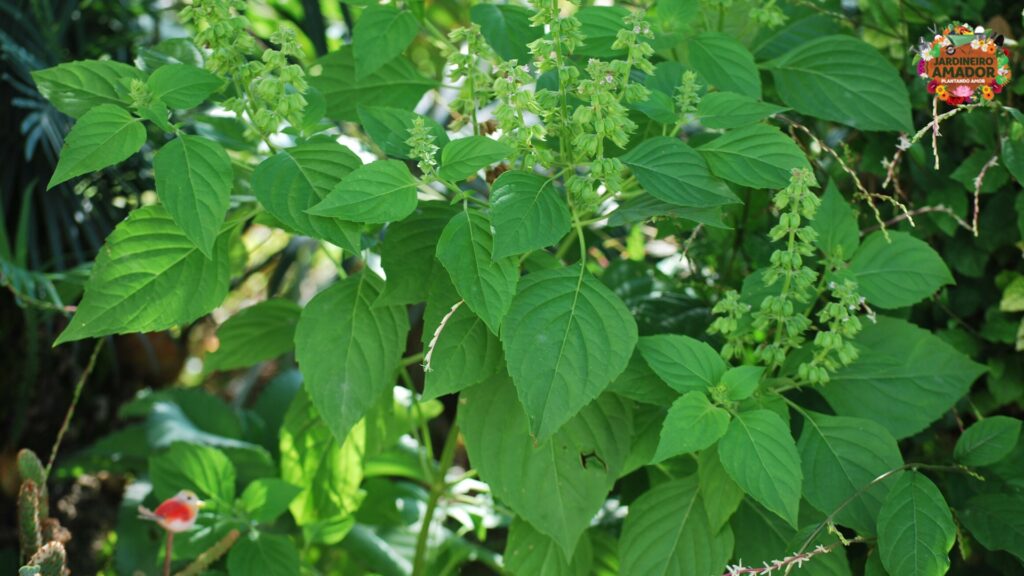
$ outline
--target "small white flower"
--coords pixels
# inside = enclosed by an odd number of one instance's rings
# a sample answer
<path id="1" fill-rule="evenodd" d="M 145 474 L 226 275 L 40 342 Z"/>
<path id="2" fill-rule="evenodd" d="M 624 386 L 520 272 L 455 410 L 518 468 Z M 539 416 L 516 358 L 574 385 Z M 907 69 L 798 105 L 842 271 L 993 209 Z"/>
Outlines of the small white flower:
<path id="1" fill-rule="evenodd" d="M 930 61 L 934 58 L 933 57 L 930 51 L 925 51 L 921 53 L 921 56 L 922 60 L 926 61 Z"/>
<path id="2" fill-rule="evenodd" d="M 979 40 L 975 39 L 970 44 L 971 48 L 976 50 L 980 48 L 981 47 L 981 43 Z"/>

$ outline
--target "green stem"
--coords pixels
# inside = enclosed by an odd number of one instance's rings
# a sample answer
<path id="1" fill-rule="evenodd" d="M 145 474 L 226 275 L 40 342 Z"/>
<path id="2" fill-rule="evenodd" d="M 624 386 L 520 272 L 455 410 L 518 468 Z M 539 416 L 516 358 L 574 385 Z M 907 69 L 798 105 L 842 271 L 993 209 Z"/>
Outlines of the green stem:
<path id="1" fill-rule="evenodd" d="M 94 367 L 103 344 L 104 339 L 100 338 L 97 342 L 86 366 L 80 375 L 73 392 L 72 400 L 52 447 L 48 462 L 44 474 L 44 480 L 48 479 L 64 436 L 68 429 L 86 381 L 91 373 Z"/>
<path id="2" fill-rule="evenodd" d="M 406 367 L 422 362 L 425 356 L 425 353 L 421 351 L 419 353 L 403 358 L 400 365 L 403 367 Z"/>
<path id="3" fill-rule="evenodd" d="M 446 491 L 447 487 L 444 479 L 446 471 L 450 468 L 453 462 L 459 433 L 458 423 L 453 423 L 442 451 L 439 467 L 439 478 L 435 479 L 431 491 L 426 511 L 418 534 L 412 576 L 425 576 L 428 542 L 430 530 L 439 501 Z"/>

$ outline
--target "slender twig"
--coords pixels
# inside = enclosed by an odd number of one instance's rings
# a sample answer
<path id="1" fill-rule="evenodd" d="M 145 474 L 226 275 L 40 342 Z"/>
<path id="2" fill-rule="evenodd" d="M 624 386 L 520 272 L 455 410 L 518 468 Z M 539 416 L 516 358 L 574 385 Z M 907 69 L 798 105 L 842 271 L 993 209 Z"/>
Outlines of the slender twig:
<path id="1" fill-rule="evenodd" d="M 979 199 L 985 176 L 990 169 L 998 164 L 998 155 L 994 155 L 984 165 L 974 181 L 973 208 L 973 212 L 971 230 L 974 236 L 978 238 L 979 232 L 978 226 L 979 212 Z"/>
<path id="2" fill-rule="evenodd" d="M 104 341 L 101 337 L 97 342 L 86 366 L 80 375 L 73 392 L 72 400 L 52 447 L 44 475 L 44 479 L 49 477 L 51 471 L 64 436 L 68 429 L 85 383 L 93 369 Z"/>
<path id="3" fill-rule="evenodd" d="M 240 536 L 240 532 L 236 529 L 231 529 L 225 536 L 212 546 L 198 556 L 184 569 L 176 573 L 176 576 L 197 576 L 203 572 L 212 564 L 224 555 L 233 546 Z"/>
<path id="4" fill-rule="evenodd" d="M 163 567 L 163 576 L 171 576 L 171 566 L 174 532 L 167 530 L 165 557 Z"/>
<path id="5" fill-rule="evenodd" d="M 914 216 L 927 213 L 942 213 L 947 215 L 954 219 L 959 226 L 969 231 L 973 231 L 972 226 L 967 222 L 961 218 L 950 208 L 944 205 L 940 204 L 938 205 L 921 207 L 911 210 L 906 214 L 902 213 L 884 222 L 883 225 L 887 227 L 905 220 L 910 216 Z M 866 228 L 861 231 L 862 236 L 882 228 L 878 225 Z"/>
<path id="6" fill-rule="evenodd" d="M 432 355 L 442 332 L 448 322 L 457 310 L 463 304 L 464 300 L 458 300 L 450 309 L 446 315 L 442 318 L 429 343 L 423 360 L 423 367 L 424 371 L 428 372 L 432 370 L 431 363 Z"/>

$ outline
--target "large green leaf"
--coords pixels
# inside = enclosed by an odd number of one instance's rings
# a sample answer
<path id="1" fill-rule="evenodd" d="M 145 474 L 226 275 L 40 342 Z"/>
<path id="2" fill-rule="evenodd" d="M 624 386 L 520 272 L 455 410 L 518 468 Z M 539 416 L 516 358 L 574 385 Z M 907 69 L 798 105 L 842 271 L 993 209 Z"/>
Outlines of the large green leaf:
<path id="1" fill-rule="evenodd" d="M 978 495 L 970 499 L 959 517 L 974 537 L 988 550 L 1003 550 L 1012 554 L 1020 561 L 1024 561 L 1024 498 L 1019 494 L 1004 494 L 995 493 Z"/>
<path id="2" fill-rule="evenodd" d="M 886 429 L 873 421 L 857 418 L 837 417 L 814 413 L 808 413 L 798 445 L 804 479 L 804 498 L 822 513 L 829 514 L 846 504 L 836 517 L 837 523 L 853 528 L 860 534 L 873 536 L 879 510 L 896 477 L 879 483 L 864 491 L 877 477 L 903 465 L 903 460 L 895 440 Z"/>
<path id="3" fill-rule="evenodd" d="M 638 347 L 647 363 L 662 380 L 679 393 L 694 391 L 706 392 L 708 388 L 717 385 L 728 367 L 717 352 L 706 343 L 687 336 L 666 334 L 653 336 L 645 336 L 639 340 Z"/>
<path id="4" fill-rule="evenodd" d="M 675 400 L 678 395 L 674 390 L 667 386 L 649 366 L 640 352 L 638 347 L 631 356 L 630 360 L 625 369 L 608 387 L 608 391 L 613 392 L 634 401 L 661 407 L 669 405 Z"/>
<path id="5" fill-rule="evenodd" d="M 122 63 L 108 60 L 84 60 L 64 63 L 48 69 L 32 71 L 32 77 L 40 93 L 46 98 L 60 111 L 72 117 L 79 118 L 100 105 L 109 104 L 127 108 L 130 99 L 125 81 L 134 79 L 143 80 L 146 74 L 136 68 Z"/>
<path id="6" fill-rule="evenodd" d="M 115 228 L 99 252 L 82 299 L 68 326 L 57 339 L 55 345 L 84 338 L 135 332 L 153 332 L 192 322 L 221 304 L 227 293 L 229 269 L 228 252 L 233 226 L 228 224 L 218 240 L 211 259 L 206 258 L 176 225 L 164 207 L 157 205 L 137 209 Z"/>
<path id="7" fill-rule="evenodd" d="M 761 97 L 761 79 L 753 56 L 739 41 L 727 34 L 716 32 L 705 32 L 691 38 L 688 44 L 690 61 L 693 66 L 707 81 L 720 90 L 736 92 L 757 99 Z"/>
<path id="8" fill-rule="evenodd" d="M 878 547 L 883 565 L 890 574 L 912 576 L 941 576 L 949 570 L 950 562 L 948 554 L 956 538 L 956 528 L 949 508 L 939 489 L 924 475 L 916 471 L 908 471 L 893 485 L 878 515 Z"/>
<path id="9" fill-rule="evenodd" d="M 247 536 L 241 539 L 231 548 L 227 558 L 227 566 L 230 576 L 292 576 L 299 573 L 299 552 L 289 536 L 253 531 Z"/>
<path id="10" fill-rule="evenodd" d="M 541 441 L 547 439 L 602 392 L 626 368 L 637 339 L 636 323 L 622 301 L 600 282 L 576 266 L 532 273 L 523 279 L 502 328 L 501 337 L 509 369 L 529 419 L 531 432 Z"/>
<path id="11" fill-rule="evenodd" d="M 844 260 L 849 260 L 854 254 L 860 243 L 858 226 L 856 214 L 837 189 L 834 180 L 830 180 L 822 197 L 820 206 L 810 226 L 819 234 L 815 244 L 827 255 L 841 254 Z"/>
<path id="12" fill-rule="evenodd" d="M 263 523 L 272 523 L 283 513 L 288 509 L 289 505 L 302 490 L 298 487 L 278 478 L 261 478 L 250 483 L 245 489 L 239 499 L 242 508 L 251 519 Z"/>
<path id="13" fill-rule="evenodd" d="M 468 136 L 451 142 L 441 151 L 441 162 L 439 173 L 441 177 L 451 182 L 456 182 L 466 179 L 475 174 L 479 170 L 508 157 L 513 152 L 507 145 L 485 136 Z"/>
<path id="14" fill-rule="evenodd" d="M 870 235 L 853 255 L 849 270 L 857 282 L 859 291 L 871 305 L 886 309 L 900 308 L 914 304 L 930 296 L 941 286 L 956 283 L 941 256 L 925 242 L 903 232 L 891 231 L 888 239 L 879 231 Z"/>
<path id="15" fill-rule="evenodd" d="M 338 441 L 316 411 L 307 393 L 301 389 L 292 400 L 279 431 L 282 479 L 300 488 L 301 492 L 290 502 L 289 509 L 297 524 L 303 526 L 345 518 L 353 514 L 359 506 L 363 498 L 360 488 L 363 477 L 363 457 L 365 450 L 365 427 L 361 424 L 356 426 L 343 442 Z"/>
<path id="16" fill-rule="evenodd" d="M 1010 454 L 1017 445 L 1021 430 L 1021 420 L 1006 416 L 993 416 L 977 422 L 968 428 L 957 441 L 954 452 L 954 456 L 957 461 L 968 466 L 986 466 L 998 462 Z"/>
<path id="17" fill-rule="evenodd" d="M 390 61 L 400 56 L 416 36 L 419 30 L 419 24 L 411 11 L 397 9 L 393 4 L 383 5 L 373 4 L 362 11 L 353 32 L 352 46 L 358 80 L 363 79 L 377 71 Z"/>
<path id="18" fill-rule="evenodd" d="M 547 440 L 538 440 L 531 436 L 526 417 L 508 375 L 502 375 L 463 391 L 460 397 L 459 415 L 470 460 L 483 481 L 487 482 L 495 496 L 540 532 L 554 539 L 566 558 L 572 557 L 580 537 L 604 502 L 623 466 L 630 448 L 632 433 L 632 415 L 627 403 L 613 395 L 604 395 L 584 409 L 559 432 Z"/>
<path id="19" fill-rule="evenodd" d="M 518 260 L 510 258 L 493 259 L 493 244 L 488 217 L 476 211 L 463 211 L 455 215 L 444 229 L 437 245 L 437 257 L 448 272 L 454 285 L 471 310 L 484 320 L 490 330 L 496 334 L 512 302 L 519 279 Z"/>
<path id="20" fill-rule="evenodd" d="M 480 30 L 486 41 L 502 59 L 509 60 L 516 59 L 521 65 L 533 61 L 527 45 L 543 35 L 543 29 L 531 25 L 530 19 L 533 13 L 524 7 L 512 4 L 490 4 L 482 3 L 472 6 L 470 13 L 471 21 L 480 26 Z"/>
<path id="21" fill-rule="evenodd" d="M 621 157 L 622 162 L 630 167 L 644 189 L 651 195 L 665 202 L 678 206 L 702 208 L 715 207 L 740 202 L 725 183 L 711 175 L 706 162 L 701 155 L 679 140 L 671 137 L 656 137 L 645 140 Z"/>
<path id="22" fill-rule="evenodd" d="M 506 567 L 509 573 L 515 576 L 590 576 L 593 559 L 593 550 L 589 538 L 585 535 L 580 539 L 571 561 L 566 560 L 564 553 L 553 539 L 536 530 L 527 522 L 517 518 L 510 524 L 504 555 Z"/>
<path id="23" fill-rule="evenodd" d="M 386 273 L 387 281 L 379 302 L 389 304 L 412 304 L 427 300 L 428 292 L 435 274 L 448 275 L 435 257 L 437 244 L 443 230 L 455 213 L 455 209 L 445 201 L 420 202 L 415 213 L 402 221 L 388 225 L 380 250 L 382 267 Z"/>
<path id="24" fill-rule="evenodd" d="M 104 104 L 93 108 L 79 118 L 65 140 L 58 163 L 47 187 L 51 189 L 55 186 L 83 174 L 97 171 L 125 160 L 139 150 L 146 141 L 146 132 L 141 120 L 132 116 L 124 108 L 111 104 Z"/>
<path id="25" fill-rule="evenodd" d="M 621 572 L 623 576 L 679 575 L 707 575 L 720 574 L 732 554 L 733 536 L 728 526 L 716 532 L 711 529 L 699 489 L 697 477 L 693 476 L 664 483 L 649 490 L 631 504 L 623 528 L 620 542 Z"/>
<path id="26" fill-rule="evenodd" d="M 296 357 L 305 378 L 305 384 L 313 404 L 339 442 L 344 442 L 351 428 L 392 389 L 410 325 L 404 306 L 373 306 L 385 283 L 369 270 L 341 281 L 320 293 L 307 304 L 301 315 L 295 334 Z"/>
<path id="27" fill-rule="evenodd" d="M 765 65 L 772 73 L 777 91 L 783 102 L 802 114 L 846 124 L 862 130 L 895 131 L 912 132 L 911 106 L 906 84 L 897 71 L 877 50 L 859 39 L 846 35 L 833 35 L 818 38 L 797 47 Z"/>
<path id="28" fill-rule="evenodd" d="M 707 161 L 712 173 L 719 177 L 742 186 L 765 189 L 782 189 L 788 184 L 793 169 L 810 169 L 808 161 L 798 146 L 777 128 L 763 124 L 757 124 L 727 132 L 697 149 Z"/>
<path id="29" fill-rule="evenodd" d="M 664 421 L 657 450 L 653 462 L 659 462 L 668 458 L 705 449 L 713 444 L 726 433 L 730 419 L 729 413 L 725 409 L 711 404 L 704 392 L 692 391 L 680 397 L 672 404 Z"/>
<path id="30" fill-rule="evenodd" d="M 171 108 L 182 109 L 188 109 L 196 107 L 223 86 L 224 80 L 216 75 L 201 68 L 185 64 L 167 64 L 154 71 L 147 81 L 147 86 L 153 94 Z"/>
<path id="31" fill-rule="evenodd" d="M 410 62 L 403 58 L 392 59 L 371 75 L 357 80 L 351 48 L 344 47 L 319 59 L 318 63 L 322 67 L 320 75 L 310 78 L 310 84 L 324 94 L 327 102 L 327 115 L 334 120 L 345 121 L 357 121 L 359 106 L 381 106 L 412 110 L 424 93 L 438 85 L 434 80 L 421 76 Z"/>
<path id="32" fill-rule="evenodd" d="M 362 106 L 357 110 L 361 126 L 386 155 L 398 158 L 411 159 L 410 152 L 410 146 L 406 143 L 410 135 L 409 131 L 414 125 L 415 119 L 422 119 L 424 123 L 434 138 L 434 144 L 443 149 L 449 140 L 443 127 L 430 117 L 420 115 L 408 110 L 381 106 Z"/>
<path id="33" fill-rule="evenodd" d="M 280 299 L 272 299 L 257 304 L 243 310 L 228 319 L 217 331 L 219 347 L 205 358 L 204 367 L 206 371 L 230 370 L 254 365 L 260 362 L 273 359 L 292 350 L 295 329 L 301 310 L 299 306 L 290 300 Z"/>
<path id="34" fill-rule="evenodd" d="M 549 179 L 532 172 L 520 171 L 507 171 L 500 175 L 491 186 L 491 218 L 494 229 L 494 258 L 520 254 L 558 243 L 570 228 L 570 215 L 566 204 Z"/>
<path id="35" fill-rule="evenodd" d="M 160 499 L 169 498 L 183 489 L 190 489 L 203 498 L 211 499 L 219 504 L 228 506 L 233 502 L 235 493 L 235 469 L 228 457 L 221 451 L 213 447 L 183 442 L 176 442 L 167 449 L 150 457 L 148 470 L 155 494 Z"/>
<path id="36" fill-rule="evenodd" d="M 366 223 L 383 223 L 402 220 L 414 212 L 417 204 L 417 181 L 411 174 L 405 163 L 397 160 L 379 160 L 358 168 L 341 180 L 321 202 L 306 211 L 312 215 Z"/>
<path id="37" fill-rule="evenodd" d="M 295 232 L 323 239 L 350 251 L 358 252 L 360 248 L 360 226 L 352 222 L 308 214 L 306 210 L 320 202 L 343 178 L 363 164 L 351 150 L 333 141 L 315 141 L 286 149 L 263 161 L 254 171 L 252 177 L 252 190 L 263 206 L 273 217 Z"/>
<path id="38" fill-rule="evenodd" d="M 233 178 L 233 172 L 230 159 L 222 147 L 214 141 L 198 136 L 182 135 L 161 148 L 155 156 L 153 162 L 157 193 L 175 222 L 207 257 L 212 257 L 213 248 L 229 207 Z"/>
<path id="39" fill-rule="evenodd" d="M 623 21 L 629 14 L 628 10 L 621 6 L 585 6 L 574 14 L 581 26 L 580 31 L 585 39 L 583 43 L 575 48 L 574 55 L 586 57 L 605 58 L 617 58 L 625 56 L 625 49 L 612 47 L 616 40 L 619 31 L 624 28 Z"/>
<path id="40" fill-rule="evenodd" d="M 502 353 L 500 341 L 488 328 L 485 322 L 476 315 L 463 303 L 452 309 L 460 299 L 447 277 L 433 279 L 431 290 L 423 319 L 423 334 L 424 348 L 430 352 L 429 366 L 424 377 L 424 397 L 430 399 L 457 392 L 493 376 L 502 366 Z M 444 328 L 438 333 L 441 323 L 446 318 Z"/>
<path id="41" fill-rule="evenodd" d="M 717 445 L 701 451 L 698 457 L 698 476 L 700 487 L 701 497 L 704 502 L 712 531 L 717 531 L 727 524 L 744 499 L 744 492 L 732 479 L 725 470 L 719 459 Z"/>
<path id="42" fill-rule="evenodd" d="M 879 316 L 876 323 L 868 323 L 854 341 L 861 354 L 856 361 L 838 371 L 827 386 L 821 388 L 820 392 L 839 415 L 859 417 L 873 420 L 887 428 L 898 440 L 915 434 L 943 415 L 969 390 L 972 383 L 984 372 L 984 368 L 933 334 L 905 321 Z"/>
<path id="43" fill-rule="evenodd" d="M 718 450 L 722 465 L 735 482 L 749 495 L 796 528 L 803 476 L 801 470 L 800 457 L 786 422 L 772 410 L 763 409 L 738 414 L 732 421 L 726 434 L 719 443 Z"/>
<path id="44" fill-rule="evenodd" d="M 789 109 L 772 104 L 763 102 L 746 95 L 729 92 L 714 92 L 703 96 L 698 106 L 698 113 L 702 125 L 708 128 L 725 129 L 739 128 L 759 121 L 770 116 L 783 112 Z"/>

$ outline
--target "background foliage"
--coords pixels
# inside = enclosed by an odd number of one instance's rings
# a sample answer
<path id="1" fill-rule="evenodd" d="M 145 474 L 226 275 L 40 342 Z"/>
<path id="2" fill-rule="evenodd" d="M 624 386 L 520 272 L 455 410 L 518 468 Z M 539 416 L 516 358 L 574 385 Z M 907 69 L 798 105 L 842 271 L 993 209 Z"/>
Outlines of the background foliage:
<path id="1" fill-rule="evenodd" d="M 1009 3 L 674 0 L 609 5 L 201 0 L 170 7 L 146 2 L 25 2 L 0 4 L 4 146 L 0 262 L 4 442 L 0 470 L 4 494 L 3 569 L 64 563 L 82 573 L 160 573 L 162 533 L 135 513 L 187 487 L 207 500 L 196 530 L 176 539 L 174 570 L 235 574 L 761 574 L 775 562 L 814 574 L 1016 574 L 1024 561 L 1021 431 L 1024 202 L 1024 147 L 1017 81 L 990 103 L 955 110 L 933 101 L 908 49 L 951 18 L 982 24 L 1015 46 L 1021 6 Z M 72 396 L 79 406 L 53 470 L 19 446 L 46 456 Z"/>

